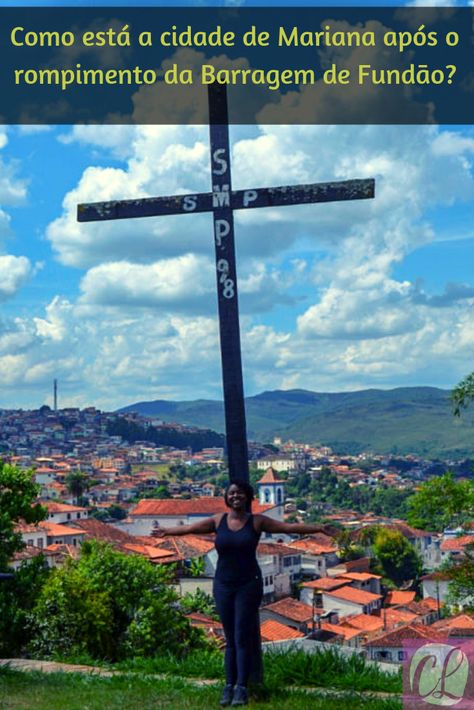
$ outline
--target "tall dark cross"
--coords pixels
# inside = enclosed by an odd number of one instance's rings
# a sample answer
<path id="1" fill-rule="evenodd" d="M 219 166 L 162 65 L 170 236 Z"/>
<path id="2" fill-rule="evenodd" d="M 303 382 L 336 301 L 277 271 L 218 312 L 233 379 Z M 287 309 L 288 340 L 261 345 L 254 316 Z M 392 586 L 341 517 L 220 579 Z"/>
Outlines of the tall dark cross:
<path id="1" fill-rule="evenodd" d="M 374 194 L 374 180 L 368 179 L 267 188 L 232 190 L 228 124 L 226 85 L 209 85 L 209 101 L 212 192 L 195 194 L 82 204 L 78 205 L 78 221 L 82 222 L 194 213 L 212 211 L 214 218 L 214 235 L 225 415 L 227 451 L 230 481 L 248 480 L 249 471 L 239 325 L 237 279 L 234 239 L 233 210 L 373 198 Z"/>

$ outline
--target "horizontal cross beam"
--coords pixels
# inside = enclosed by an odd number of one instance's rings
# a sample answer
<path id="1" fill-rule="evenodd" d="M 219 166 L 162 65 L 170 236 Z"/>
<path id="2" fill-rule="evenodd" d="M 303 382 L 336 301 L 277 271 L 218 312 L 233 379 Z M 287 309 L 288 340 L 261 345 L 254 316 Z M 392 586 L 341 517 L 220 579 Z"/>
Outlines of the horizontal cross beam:
<path id="1" fill-rule="evenodd" d="M 205 193 L 149 198 L 78 204 L 77 218 L 79 222 L 104 221 L 108 220 L 181 214 L 211 211 L 223 207 L 234 209 L 287 206 L 299 204 L 353 200 L 373 198 L 375 181 L 371 179 L 352 179 L 354 180 L 277 187 L 227 191 L 223 190 Z"/>

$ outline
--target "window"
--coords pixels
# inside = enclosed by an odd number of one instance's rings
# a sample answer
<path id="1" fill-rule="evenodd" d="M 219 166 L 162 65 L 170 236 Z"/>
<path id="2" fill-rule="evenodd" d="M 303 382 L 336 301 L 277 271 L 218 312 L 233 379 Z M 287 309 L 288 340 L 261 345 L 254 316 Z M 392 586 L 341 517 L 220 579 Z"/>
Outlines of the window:
<path id="1" fill-rule="evenodd" d="M 398 654 L 398 660 L 401 661 L 405 660 L 406 658 L 406 652 L 404 651 L 399 651 Z"/>
<path id="2" fill-rule="evenodd" d="M 265 503 L 269 503 L 270 501 L 270 489 L 265 487 L 264 492 Z"/>
<path id="3" fill-rule="evenodd" d="M 37 542 L 37 546 L 40 548 L 43 548 L 43 539 L 41 538 L 39 538 Z"/>
<path id="4" fill-rule="evenodd" d="M 69 513 L 67 513 L 67 519 L 70 520 L 71 518 L 71 514 Z"/>
<path id="5" fill-rule="evenodd" d="M 81 515 L 81 513 L 77 513 L 77 519 L 80 519 Z"/>
<path id="6" fill-rule="evenodd" d="M 34 541 L 33 539 L 29 539 L 28 538 L 27 543 L 29 546 L 33 546 L 34 545 Z"/>
<path id="7" fill-rule="evenodd" d="M 277 495 L 277 501 L 279 504 L 282 503 L 283 499 L 283 493 L 281 488 L 278 488 Z"/>

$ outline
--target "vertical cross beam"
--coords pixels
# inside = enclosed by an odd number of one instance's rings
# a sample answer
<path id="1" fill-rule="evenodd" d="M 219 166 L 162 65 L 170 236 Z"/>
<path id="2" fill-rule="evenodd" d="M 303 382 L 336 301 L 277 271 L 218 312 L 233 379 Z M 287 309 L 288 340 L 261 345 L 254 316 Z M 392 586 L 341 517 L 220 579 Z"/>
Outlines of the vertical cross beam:
<path id="1" fill-rule="evenodd" d="M 215 252 L 223 385 L 227 450 L 230 481 L 249 480 L 248 452 L 242 368 L 239 319 L 233 212 L 230 199 L 232 194 L 227 98 L 225 85 L 212 84 L 209 89 L 210 136 Z"/>

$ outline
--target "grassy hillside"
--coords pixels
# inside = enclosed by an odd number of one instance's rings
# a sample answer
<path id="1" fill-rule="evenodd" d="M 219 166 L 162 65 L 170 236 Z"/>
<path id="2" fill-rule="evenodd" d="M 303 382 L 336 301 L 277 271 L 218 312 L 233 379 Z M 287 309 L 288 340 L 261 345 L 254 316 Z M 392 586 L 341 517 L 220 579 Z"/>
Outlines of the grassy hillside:
<path id="1" fill-rule="evenodd" d="M 317 393 L 304 390 L 275 391 L 262 393 L 246 399 L 248 438 L 260 441 L 269 441 L 276 435 L 301 441 L 330 445 L 336 450 L 355 453 L 366 450 L 384 453 L 413 453 L 429 457 L 458 458 L 474 455 L 474 412 L 468 410 L 460 420 L 453 417 L 448 391 L 427 387 L 413 387 L 388 390 L 367 390 L 339 393 Z M 222 432 L 224 428 L 223 403 L 210 400 L 199 400 L 192 402 L 171 402 L 159 400 L 153 402 L 142 402 L 125 408 L 120 411 L 134 411 L 168 421 L 208 428 Z"/>

